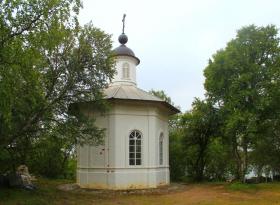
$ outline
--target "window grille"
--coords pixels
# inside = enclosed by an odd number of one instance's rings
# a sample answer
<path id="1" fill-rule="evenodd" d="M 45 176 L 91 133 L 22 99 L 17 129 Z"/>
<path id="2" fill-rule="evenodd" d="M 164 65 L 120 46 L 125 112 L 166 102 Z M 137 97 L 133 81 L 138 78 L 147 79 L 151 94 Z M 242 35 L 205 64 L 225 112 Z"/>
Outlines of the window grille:
<path id="1" fill-rule="evenodd" d="M 142 136 L 140 132 L 135 130 L 131 132 L 129 136 L 129 165 L 142 165 Z"/>

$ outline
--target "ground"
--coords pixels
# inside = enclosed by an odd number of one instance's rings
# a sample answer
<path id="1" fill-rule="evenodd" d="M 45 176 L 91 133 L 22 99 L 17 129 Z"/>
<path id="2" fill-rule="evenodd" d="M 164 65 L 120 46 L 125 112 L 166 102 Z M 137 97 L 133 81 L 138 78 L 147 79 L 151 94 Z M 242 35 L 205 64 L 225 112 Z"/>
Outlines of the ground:
<path id="1" fill-rule="evenodd" d="M 35 192 L 13 189 L 0 189 L 0 205 L 42 205 L 47 204 L 62 205 L 79 205 L 111 205 L 115 204 L 120 205 L 146 205 L 150 204 L 161 205 L 167 205 L 171 204 L 182 205 L 244 205 L 273 205 L 280 204 L 280 183 L 276 183 L 252 185 L 218 183 L 190 184 L 174 184 L 170 187 L 163 188 L 159 190 L 143 191 L 142 190 L 129 192 L 104 192 L 78 189 L 70 191 L 63 191 L 58 189 L 57 187 L 62 184 L 69 183 L 69 181 L 51 180 L 40 179 L 37 183 L 39 188 Z"/>

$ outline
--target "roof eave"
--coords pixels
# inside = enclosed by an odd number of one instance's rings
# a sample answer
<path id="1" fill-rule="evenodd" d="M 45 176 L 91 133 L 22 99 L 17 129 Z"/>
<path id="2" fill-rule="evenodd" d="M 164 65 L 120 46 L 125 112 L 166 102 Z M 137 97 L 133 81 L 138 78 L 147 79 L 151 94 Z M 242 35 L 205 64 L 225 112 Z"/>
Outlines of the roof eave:
<path id="1" fill-rule="evenodd" d="M 159 101 L 151 100 L 135 99 L 129 99 L 117 98 L 111 97 L 113 98 L 108 98 L 105 100 L 112 101 L 122 101 L 139 102 L 148 102 L 158 104 L 160 104 L 167 108 L 168 108 L 169 112 L 170 110 L 170 115 L 172 115 L 177 114 L 182 112 L 177 108 L 165 101 Z"/>

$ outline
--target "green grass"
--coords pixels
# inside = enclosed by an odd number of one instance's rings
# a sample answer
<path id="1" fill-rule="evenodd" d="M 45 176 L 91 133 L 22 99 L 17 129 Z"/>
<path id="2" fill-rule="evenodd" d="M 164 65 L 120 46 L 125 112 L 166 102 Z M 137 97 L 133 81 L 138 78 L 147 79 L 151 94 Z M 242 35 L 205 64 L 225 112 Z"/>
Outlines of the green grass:
<path id="1" fill-rule="evenodd" d="M 256 184 L 246 184 L 238 182 L 234 182 L 236 183 L 233 183 L 226 185 L 226 188 L 231 191 L 239 191 L 246 192 L 257 191 L 260 187 Z"/>
<path id="2" fill-rule="evenodd" d="M 65 194 L 60 192 L 62 191 L 57 190 L 56 188 L 59 184 L 68 183 L 70 182 L 66 180 L 53 180 L 41 179 L 35 184 L 39 187 L 35 191 L 31 191 L 20 189 L 13 188 L 13 189 L 4 188 L 0 188 L 0 205 L 11 205 L 15 204 L 22 205 L 45 205 L 50 204 L 50 200 L 53 198 L 59 198 L 59 194 Z"/>
<path id="3" fill-rule="evenodd" d="M 265 191 L 279 191 L 280 189 L 280 183 L 278 182 L 272 183 L 268 183 L 250 184 L 246 184 L 238 182 L 234 182 L 236 183 L 233 183 L 225 185 L 226 189 L 230 191 L 250 192 Z"/>

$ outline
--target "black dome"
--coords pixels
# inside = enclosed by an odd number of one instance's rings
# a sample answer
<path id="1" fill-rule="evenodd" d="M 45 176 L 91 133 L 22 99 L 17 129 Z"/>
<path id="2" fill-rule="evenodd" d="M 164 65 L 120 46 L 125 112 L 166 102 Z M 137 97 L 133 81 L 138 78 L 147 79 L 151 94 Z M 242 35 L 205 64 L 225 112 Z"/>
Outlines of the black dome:
<path id="1" fill-rule="evenodd" d="M 123 45 L 121 45 L 113 50 L 114 54 L 117 56 L 129 56 L 135 58 L 137 60 L 137 64 L 141 63 L 139 62 L 141 61 L 137 58 L 132 50 L 126 46 L 122 44 Z"/>
<path id="2" fill-rule="evenodd" d="M 135 57 L 135 55 L 133 51 L 131 49 L 124 45 L 120 45 L 120 46 L 114 49 L 115 54 L 118 55 L 127 55 Z"/>
<path id="3" fill-rule="evenodd" d="M 126 44 L 128 42 L 128 38 L 124 33 L 120 35 L 118 39 L 121 44 Z"/>

